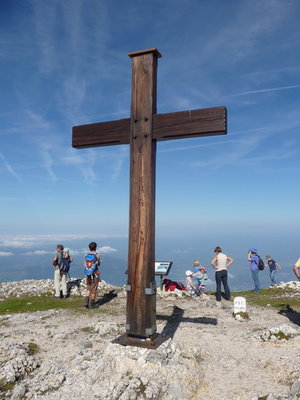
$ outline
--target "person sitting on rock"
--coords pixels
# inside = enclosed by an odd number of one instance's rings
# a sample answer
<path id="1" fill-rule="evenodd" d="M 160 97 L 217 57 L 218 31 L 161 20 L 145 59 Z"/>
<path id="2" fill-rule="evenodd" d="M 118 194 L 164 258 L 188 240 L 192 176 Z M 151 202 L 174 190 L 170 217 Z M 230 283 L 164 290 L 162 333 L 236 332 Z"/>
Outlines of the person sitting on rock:
<path id="1" fill-rule="evenodd" d="M 206 281 L 208 280 L 206 268 L 205 267 L 201 267 L 198 273 L 194 274 L 193 276 L 197 279 L 198 283 L 198 291 L 199 289 L 201 293 L 204 293 L 206 288 Z"/>
<path id="2" fill-rule="evenodd" d="M 194 285 L 192 280 L 193 276 L 193 272 L 191 270 L 187 270 L 186 273 L 186 288 L 189 293 L 194 297 L 199 295 L 199 291 L 195 285 Z"/>
<path id="3" fill-rule="evenodd" d="M 198 279 L 197 278 L 197 274 L 199 273 L 202 266 L 199 260 L 195 260 L 193 263 L 191 270 L 193 273 L 193 284 L 198 287 L 199 285 Z"/>

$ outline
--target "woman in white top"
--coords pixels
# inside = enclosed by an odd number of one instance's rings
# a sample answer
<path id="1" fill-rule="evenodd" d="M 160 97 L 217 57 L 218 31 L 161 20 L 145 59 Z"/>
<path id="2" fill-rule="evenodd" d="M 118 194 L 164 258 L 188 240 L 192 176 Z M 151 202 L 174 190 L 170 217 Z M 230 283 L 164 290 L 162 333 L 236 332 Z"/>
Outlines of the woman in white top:
<path id="1" fill-rule="evenodd" d="M 230 300 L 230 290 L 227 281 L 228 278 L 227 269 L 233 262 L 232 258 L 222 253 L 222 249 L 220 247 L 216 247 L 214 251 L 217 255 L 212 259 L 211 263 L 212 267 L 216 270 L 215 276 L 216 282 L 216 299 L 217 301 L 221 301 L 221 284 L 222 282 L 224 288 L 225 294 L 225 298 L 226 300 Z"/>

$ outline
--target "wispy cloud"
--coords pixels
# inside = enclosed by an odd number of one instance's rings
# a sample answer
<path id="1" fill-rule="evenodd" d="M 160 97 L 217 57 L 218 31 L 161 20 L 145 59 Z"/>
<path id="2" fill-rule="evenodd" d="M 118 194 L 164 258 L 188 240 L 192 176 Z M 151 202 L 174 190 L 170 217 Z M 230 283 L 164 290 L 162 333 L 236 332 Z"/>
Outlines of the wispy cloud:
<path id="1" fill-rule="evenodd" d="M 113 180 L 117 180 L 119 177 L 124 167 L 125 161 L 128 160 L 129 154 L 129 149 L 124 146 L 119 146 L 118 152 L 117 150 L 115 153 L 115 154 L 112 166 L 113 174 L 112 176 Z"/>
<path id="2" fill-rule="evenodd" d="M 80 171 L 86 183 L 92 183 L 96 181 L 97 177 L 94 169 L 96 162 L 96 158 L 95 151 L 90 149 L 91 150 L 85 150 L 85 154 L 81 154 L 76 150 L 72 149 L 68 149 L 62 157 L 62 161 L 69 165 L 74 166 Z"/>
<path id="3" fill-rule="evenodd" d="M 39 235 L 0 235 L 0 246 L 3 247 L 18 248 L 23 249 L 36 247 L 38 245 L 53 245 L 54 248 L 57 243 L 63 243 L 67 245 L 69 241 L 70 242 L 76 240 L 82 240 L 91 241 L 91 235 L 94 240 L 98 240 L 114 238 L 126 238 L 128 235 L 124 235 L 94 234 L 65 234 L 57 233 L 59 234 Z"/>
<path id="4" fill-rule="evenodd" d="M 248 91 L 243 92 L 230 95 L 227 97 L 243 96 L 252 94 L 256 94 L 272 92 L 280 91 L 285 90 L 297 89 L 300 88 L 300 84 L 296 84 L 298 85 L 285 86 L 281 87 L 267 88 L 258 90 Z"/>
<path id="5" fill-rule="evenodd" d="M 198 160 L 190 162 L 190 165 L 197 168 L 208 167 L 213 169 L 217 169 L 225 166 L 234 164 L 235 166 L 240 165 L 244 165 L 251 159 L 250 163 L 253 167 L 260 162 L 269 156 L 269 160 L 275 157 L 275 154 L 272 155 L 266 151 L 263 154 L 260 150 L 259 154 L 254 157 L 252 156 L 253 152 L 257 151 L 260 145 L 267 137 L 271 135 L 270 131 L 263 134 L 242 135 L 244 136 L 238 135 L 235 140 L 230 143 L 226 148 L 226 154 L 224 157 L 224 151 L 219 152 L 217 151 L 213 153 L 213 155 L 202 160 Z M 215 143 L 216 149 L 218 146 L 218 142 Z M 288 151 L 288 152 L 290 156 L 290 151 Z M 283 155 L 281 153 L 281 158 Z"/>
<path id="6" fill-rule="evenodd" d="M 8 173 L 16 179 L 19 180 L 20 178 L 18 174 L 16 173 L 14 169 L 11 165 L 6 159 L 2 153 L 0 153 L 0 161 L 1 161 L 4 168 Z"/>
<path id="7" fill-rule="evenodd" d="M 52 146 L 51 145 L 46 143 L 42 143 L 40 146 L 40 155 L 43 161 L 43 166 L 46 170 L 53 183 L 55 183 L 59 180 L 56 174 L 53 169 L 53 168 L 55 164 L 54 159 L 51 153 Z"/>
<path id="8" fill-rule="evenodd" d="M 0 257 L 4 257 L 13 256 L 13 253 L 9 252 L 1 252 L 0 250 Z"/>
<path id="9" fill-rule="evenodd" d="M 102 246 L 104 247 L 100 247 L 99 250 L 102 253 L 113 253 L 118 251 L 118 250 L 109 246 Z"/>
<path id="10" fill-rule="evenodd" d="M 179 151 L 185 151 L 194 149 L 199 148 L 215 147 L 217 145 L 213 142 L 211 142 L 209 143 L 198 144 L 192 145 L 188 145 L 182 146 L 170 145 L 173 147 L 165 148 L 160 148 L 158 149 L 158 153 L 174 152 Z M 221 140 L 216 144 L 221 145 L 227 144 L 235 142 L 235 140 Z"/>
<path id="11" fill-rule="evenodd" d="M 54 254 L 54 249 L 53 251 L 41 250 L 35 250 L 33 251 L 29 251 L 21 254 L 28 256 L 32 256 L 36 255 L 38 256 L 45 255 Z M 118 250 L 112 247 L 108 246 L 104 246 L 99 248 L 99 252 L 101 253 L 105 253 L 105 254 L 117 252 Z M 69 254 L 73 256 L 84 254 L 87 252 L 87 249 L 83 249 L 80 251 L 65 247 L 65 250 L 68 250 Z M 13 253 L 7 252 L 0 252 L 0 256 L 8 256 L 13 255 Z"/>
<path id="12" fill-rule="evenodd" d="M 40 256 L 41 255 L 46 255 L 54 253 L 49 251 L 43 250 L 36 250 L 34 251 L 30 251 L 22 254 L 28 256 L 36 255 Z"/>
<path id="13" fill-rule="evenodd" d="M 189 253 L 188 250 L 176 249 L 177 250 L 172 250 L 172 253 L 177 254 L 188 254 Z"/>

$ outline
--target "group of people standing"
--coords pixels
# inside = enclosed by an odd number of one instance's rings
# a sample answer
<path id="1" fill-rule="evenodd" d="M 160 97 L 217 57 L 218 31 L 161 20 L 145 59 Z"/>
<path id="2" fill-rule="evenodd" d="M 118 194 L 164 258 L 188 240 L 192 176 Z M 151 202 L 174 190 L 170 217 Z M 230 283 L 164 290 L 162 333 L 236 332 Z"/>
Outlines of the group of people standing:
<path id="1" fill-rule="evenodd" d="M 260 291 L 259 270 L 260 272 L 259 264 L 260 258 L 257 253 L 257 249 L 253 248 L 251 248 L 248 252 L 248 260 L 250 263 L 250 269 L 252 274 L 252 278 L 255 286 L 253 292 L 257 293 Z M 267 264 L 263 265 L 269 267 L 270 277 L 272 286 L 273 286 L 277 283 L 275 279 L 275 276 L 278 269 L 282 269 L 282 268 L 270 255 L 266 255 Z"/>
<path id="2" fill-rule="evenodd" d="M 230 300 L 231 295 L 228 283 L 228 273 L 227 271 L 234 261 L 234 259 L 223 253 L 221 247 L 216 247 L 214 250 L 215 255 L 211 261 L 211 266 L 215 269 L 216 292 L 216 300 L 221 302 L 222 292 L 222 284 L 224 291 L 224 296 L 226 300 Z M 250 269 L 254 285 L 253 293 L 258 293 L 260 290 L 259 272 L 265 267 L 269 268 L 270 277 L 272 286 L 276 284 L 276 280 L 275 278 L 277 270 L 282 268 L 270 255 L 266 255 L 266 264 L 261 260 L 257 253 L 257 249 L 253 248 L 249 248 L 247 257 L 250 265 Z M 205 290 L 205 285 L 203 284 L 203 280 L 207 280 L 206 268 L 202 266 L 198 260 L 194 261 L 192 269 L 186 271 L 186 289 L 194 296 L 200 296 Z M 300 257 L 294 266 L 293 270 L 299 281 L 300 279 Z M 203 272 L 205 269 L 205 277 L 203 277 Z M 261 262 L 263 266 L 259 266 Z"/>
<path id="3" fill-rule="evenodd" d="M 223 285 L 226 300 L 230 300 L 230 290 L 228 284 L 228 274 L 227 270 L 233 262 L 232 258 L 223 253 L 221 247 L 216 247 L 214 250 L 215 255 L 211 261 L 211 266 L 215 269 L 216 291 L 216 297 L 217 301 L 221 301 L 221 290 Z M 192 270 L 186 270 L 186 287 L 189 292 L 194 296 L 203 295 L 206 286 L 203 281 L 207 280 L 206 268 L 201 266 L 200 262 L 197 259 L 193 264 Z M 198 282 L 198 284 L 195 284 L 195 278 Z M 205 270 L 205 276 L 202 275 Z"/>
<path id="4" fill-rule="evenodd" d="M 92 241 L 89 245 L 89 250 L 86 255 L 84 261 L 87 290 L 84 303 L 85 308 L 95 308 L 96 304 L 95 300 L 98 286 L 100 281 L 100 272 L 99 268 L 101 263 L 100 256 L 97 252 L 97 243 Z M 67 284 L 67 277 L 70 266 L 73 260 L 69 253 L 69 250 L 59 243 L 56 247 L 56 252 L 53 258 L 52 263 L 54 271 L 54 281 L 55 293 L 54 297 L 58 299 L 65 299 L 68 297 Z M 221 247 L 217 246 L 214 250 L 215 255 L 211 261 L 211 266 L 215 269 L 216 292 L 216 300 L 221 302 L 223 284 L 224 296 L 226 300 L 230 300 L 231 295 L 228 283 L 228 269 L 234 261 L 234 259 L 223 253 Z M 194 260 L 191 270 L 186 270 L 186 289 L 194 296 L 201 296 L 205 291 L 208 278 L 206 269 L 198 260 Z M 254 285 L 253 293 L 258 293 L 260 289 L 259 273 L 261 268 L 259 267 L 260 259 L 255 248 L 250 248 L 247 257 L 250 264 L 250 269 Z M 283 269 L 270 255 L 266 255 L 266 263 L 264 266 L 269 267 L 270 277 L 272 286 L 276 284 L 275 278 L 277 269 Z M 300 282 L 300 257 L 293 267 L 293 272 Z"/>
<path id="5" fill-rule="evenodd" d="M 101 263 L 100 256 L 97 252 L 97 243 L 92 241 L 89 245 L 89 250 L 84 259 L 84 265 L 86 277 L 86 287 L 87 289 L 84 301 L 84 307 L 89 308 L 95 308 L 96 304 L 95 300 L 98 286 L 100 281 L 100 272 L 99 268 Z M 52 264 L 54 271 L 54 281 L 55 293 L 54 298 L 59 299 L 65 299 L 68 297 L 67 282 L 67 278 L 69 271 L 70 265 L 73 261 L 69 254 L 69 250 L 59 243 L 56 247 L 55 255 L 52 260 Z"/>

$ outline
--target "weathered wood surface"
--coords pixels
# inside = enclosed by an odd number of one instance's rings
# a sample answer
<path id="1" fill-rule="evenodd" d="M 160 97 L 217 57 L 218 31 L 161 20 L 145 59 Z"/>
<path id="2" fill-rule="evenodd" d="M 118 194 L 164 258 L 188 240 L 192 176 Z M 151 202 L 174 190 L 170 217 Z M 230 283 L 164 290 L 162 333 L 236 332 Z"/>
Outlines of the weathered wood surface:
<path id="1" fill-rule="evenodd" d="M 152 138 L 158 141 L 193 137 L 217 135 L 223 135 L 227 133 L 227 112 L 225 107 L 215 107 L 213 108 L 201 109 L 170 113 L 153 115 L 153 129 Z M 78 148 L 112 145 L 130 144 L 130 136 L 131 118 L 126 119 L 83 125 L 73 127 L 73 147 Z"/>
<path id="2" fill-rule="evenodd" d="M 76 148 L 86 148 L 91 147 L 116 145 L 125 144 L 129 144 L 130 140 L 130 118 L 106 122 L 97 123 L 75 126 L 72 129 L 72 146 Z"/>
<path id="3" fill-rule="evenodd" d="M 204 136 L 219 135 L 226 134 L 227 118 L 226 107 L 215 107 L 213 108 L 202 109 L 155 115 L 153 121 L 153 138 L 158 141 L 163 140 L 177 139 L 184 138 Z"/>
<path id="4" fill-rule="evenodd" d="M 128 56 L 131 58 L 138 56 L 141 56 L 146 54 L 150 54 L 150 53 L 154 55 L 156 59 L 161 57 L 161 55 L 157 48 L 152 48 L 150 49 L 149 49 L 128 53 Z"/>
<path id="5" fill-rule="evenodd" d="M 147 294 L 147 289 L 155 287 L 154 265 L 155 261 L 155 176 L 156 154 L 156 143 L 152 138 L 152 116 L 156 111 L 156 53 L 152 53 L 144 53 L 132 58 L 132 92 L 131 115 L 130 152 L 130 183 L 129 242 L 128 265 L 128 284 L 131 289 L 127 293 L 127 319 L 126 324 L 129 335 L 152 336 L 156 330 L 156 292 Z"/>

